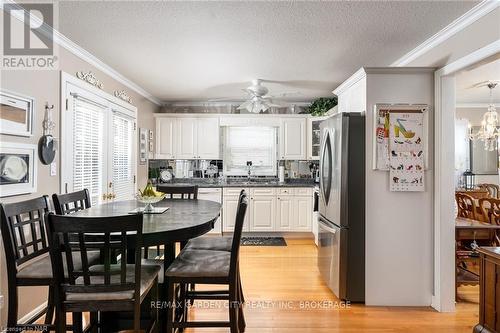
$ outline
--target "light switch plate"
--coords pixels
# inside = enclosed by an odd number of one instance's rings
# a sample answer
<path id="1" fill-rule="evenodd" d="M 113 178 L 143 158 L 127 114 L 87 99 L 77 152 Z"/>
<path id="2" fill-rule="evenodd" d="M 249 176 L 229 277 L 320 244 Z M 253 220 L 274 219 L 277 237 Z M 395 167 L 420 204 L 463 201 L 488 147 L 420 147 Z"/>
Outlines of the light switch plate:
<path id="1" fill-rule="evenodd" d="M 55 161 L 50 164 L 50 176 L 56 176 L 57 174 L 57 165 Z"/>
<path id="2" fill-rule="evenodd" d="M 4 296 L 2 295 L 0 295 L 0 308 L 1 310 L 4 306 Z"/>

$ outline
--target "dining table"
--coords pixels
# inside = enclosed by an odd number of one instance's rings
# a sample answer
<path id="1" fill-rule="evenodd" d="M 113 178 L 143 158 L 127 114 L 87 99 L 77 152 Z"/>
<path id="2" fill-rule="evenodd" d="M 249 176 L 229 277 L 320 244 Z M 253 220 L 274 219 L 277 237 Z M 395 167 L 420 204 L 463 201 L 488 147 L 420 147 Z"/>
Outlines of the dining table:
<path id="1" fill-rule="evenodd" d="M 213 201 L 196 199 L 192 200 L 180 199 L 165 199 L 153 205 L 157 208 L 167 208 L 163 213 L 143 213 L 143 248 L 160 246 L 164 247 L 163 260 L 163 267 L 168 268 L 175 258 L 175 244 L 179 242 L 186 242 L 190 239 L 203 235 L 213 229 L 215 223 L 221 212 L 221 204 Z M 76 212 L 72 216 L 87 217 L 109 217 L 133 214 L 137 208 L 144 208 L 145 205 L 135 200 L 127 200 L 106 203 L 93 206 L 87 209 Z M 127 327 L 129 319 L 125 316 L 122 320 L 122 315 L 117 313 L 101 314 L 102 328 L 106 331 L 120 330 Z M 135 249 L 135 234 L 128 234 L 127 239 L 127 248 Z M 127 263 L 134 263 L 134 251 L 128 251 Z"/>
<path id="2" fill-rule="evenodd" d="M 455 220 L 456 262 L 456 266 L 457 270 L 456 275 L 456 287 L 462 284 L 469 285 L 475 285 L 479 284 L 479 274 L 466 267 L 460 266 L 459 263 L 468 261 L 477 262 L 479 257 L 476 252 L 469 243 L 475 243 L 476 241 L 485 242 L 492 242 L 495 240 L 495 236 L 500 232 L 500 225 L 494 223 L 490 223 L 462 217 L 456 217 Z"/>

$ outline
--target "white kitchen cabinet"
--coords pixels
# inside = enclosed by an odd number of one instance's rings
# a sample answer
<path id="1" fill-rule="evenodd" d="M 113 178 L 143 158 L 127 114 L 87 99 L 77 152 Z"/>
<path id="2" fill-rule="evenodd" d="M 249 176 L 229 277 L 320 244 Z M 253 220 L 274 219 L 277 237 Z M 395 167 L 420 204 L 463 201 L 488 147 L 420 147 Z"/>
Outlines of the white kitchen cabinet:
<path id="1" fill-rule="evenodd" d="M 199 188 L 198 193 L 198 199 L 203 200 L 208 200 L 213 201 L 218 203 L 222 203 L 222 189 L 220 188 Z M 222 231 L 222 216 L 219 216 L 214 224 L 214 228 L 209 231 L 208 234 L 212 234 L 221 235 Z"/>
<path id="2" fill-rule="evenodd" d="M 257 232 L 270 231 L 274 231 L 275 227 L 276 209 L 276 195 L 260 195 L 251 195 L 250 200 L 250 231 Z"/>
<path id="3" fill-rule="evenodd" d="M 175 158 L 176 144 L 177 140 L 175 139 L 176 131 L 175 132 L 177 118 L 156 118 L 156 158 L 161 159 L 170 159 Z"/>
<path id="4" fill-rule="evenodd" d="M 235 195 L 227 196 L 224 192 L 223 201 L 223 232 L 234 232 L 235 221 L 238 204 L 239 196 Z M 244 232 L 250 231 L 249 224 L 249 213 L 250 209 L 248 206 L 247 209 L 243 227 Z"/>
<path id="5" fill-rule="evenodd" d="M 219 119 L 214 117 L 208 117 L 204 118 L 197 118 L 197 158 L 204 159 L 220 159 L 220 147 L 219 143 L 220 137 L 219 123 Z"/>
<path id="6" fill-rule="evenodd" d="M 176 134 L 177 146 L 176 159 L 196 159 L 198 155 L 197 150 L 197 136 L 198 132 L 197 127 L 197 118 L 180 118 L 180 116 L 177 120 Z"/>
<path id="7" fill-rule="evenodd" d="M 312 117 L 307 119 L 307 160 L 319 160 L 320 150 L 321 135 L 320 134 L 320 123 L 329 117 Z"/>
<path id="8" fill-rule="evenodd" d="M 292 226 L 292 220 L 294 217 L 294 211 L 293 196 L 289 195 L 278 195 L 277 200 L 277 207 L 276 224 L 275 231 L 290 231 Z"/>
<path id="9" fill-rule="evenodd" d="M 280 128 L 280 138 L 279 142 L 280 152 L 280 159 L 289 160 L 306 160 L 306 118 L 282 118 Z"/>
<path id="10" fill-rule="evenodd" d="M 293 201 L 293 205 L 295 210 L 294 213 L 294 217 L 292 220 L 292 224 L 291 229 L 294 231 L 312 231 L 312 210 L 313 198 L 310 196 L 294 196 Z"/>

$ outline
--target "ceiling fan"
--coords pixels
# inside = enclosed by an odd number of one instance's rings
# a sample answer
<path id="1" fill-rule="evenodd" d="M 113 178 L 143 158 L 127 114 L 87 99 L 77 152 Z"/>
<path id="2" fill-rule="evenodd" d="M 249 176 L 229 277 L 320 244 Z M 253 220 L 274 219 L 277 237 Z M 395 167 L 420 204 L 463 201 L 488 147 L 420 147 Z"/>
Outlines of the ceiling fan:
<path id="1" fill-rule="evenodd" d="M 290 105 L 285 102 L 277 100 L 276 96 L 268 95 L 269 89 L 261 84 L 264 82 L 273 82 L 260 79 L 253 79 L 249 87 L 242 89 L 247 95 L 247 99 L 241 104 L 236 108 L 239 110 L 246 110 L 253 113 L 259 113 L 267 111 L 271 108 L 276 107 L 286 107 Z M 223 98 L 221 99 L 214 99 L 210 100 L 211 102 L 218 101 L 234 101 L 236 98 Z M 296 94 L 298 93 L 284 93 L 279 96 L 282 97 Z"/>

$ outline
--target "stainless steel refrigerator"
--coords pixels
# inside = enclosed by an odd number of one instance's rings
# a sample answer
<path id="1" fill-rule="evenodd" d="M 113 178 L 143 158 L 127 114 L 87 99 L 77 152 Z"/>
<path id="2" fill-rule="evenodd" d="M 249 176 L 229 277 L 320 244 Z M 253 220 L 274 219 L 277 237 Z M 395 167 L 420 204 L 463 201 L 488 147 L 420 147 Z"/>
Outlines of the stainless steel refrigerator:
<path id="1" fill-rule="evenodd" d="M 323 121 L 320 126 L 321 140 L 320 163 L 320 189 L 318 235 L 318 266 L 323 278 L 330 288 L 339 299 L 355 302 L 364 302 L 365 296 L 365 128 L 365 113 L 339 113 Z"/>

